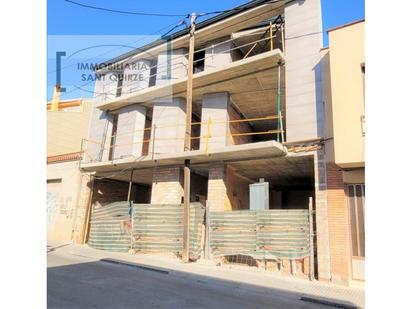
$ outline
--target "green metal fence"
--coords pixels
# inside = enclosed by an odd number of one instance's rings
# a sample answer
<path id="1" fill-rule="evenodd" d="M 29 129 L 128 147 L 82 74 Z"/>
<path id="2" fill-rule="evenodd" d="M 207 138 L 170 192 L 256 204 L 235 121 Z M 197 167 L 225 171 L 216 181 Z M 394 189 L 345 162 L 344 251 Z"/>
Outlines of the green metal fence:
<path id="1" fill-rule="evenodd" d="M 181 254 L 183 249 L 183 204 L 171 205 L 133 204 L 134 212 L 134 217 L 133 232 L 131 229 L 129 210 L 129 202 L 119 202 L 104 206 L 93 211 L 91 221 L 90 234 L 88 244 L 92 247 L 98 249 L 122 252 L 126 252 L 131 248 L 139 252 L 171 252 L 177 254 Z M 192 203 L 190 206 L 190 258 L 195 259 L 199 259 L 202 251 L 202 226 L 204 223 L 205 208 L 199 203 Z"/>
<path id="2" fill-rule="evenodd" d="M 90 231 L 88 244 L 92 247 L 97 249 L 120 252 L 127 252 L 130 247 L 130 234 L 124 227 L 123 222 L 127 222 L 130 218 L 129 213 L 129 203 L 125 202 L 116 202 L 103 207 L 94 209 L 92 213 L 90 225 Z"/>
<path id="3" fill-rule="evenodd" d="M 135 204 L 135 220 L 133 234 L 134 238 L 133 249 L 143 252 L 171 252 L 181 254 L 183 249 L 183 205 L 151 205 Z M 201 246 L 202 228 L 204 221 L 205 208 L 199 203 L 194 203 L 190 205 L 190 228 L 189 232 L 190 238 L 190 257 L 197 260 L 200 256 L 202 250 Z"/>
<path id="4" fill-rule="evenodd" d="M 310 241 L 309 210 L 285 210 L 265 210 L 257 211 L 243 210 L 227 212 L 210 212 L 210 231 L 209 229 L 211 254 L 215 257 L 219 256 L 246 255 L 258 259 L 299 259 L 310 255 Z"/>

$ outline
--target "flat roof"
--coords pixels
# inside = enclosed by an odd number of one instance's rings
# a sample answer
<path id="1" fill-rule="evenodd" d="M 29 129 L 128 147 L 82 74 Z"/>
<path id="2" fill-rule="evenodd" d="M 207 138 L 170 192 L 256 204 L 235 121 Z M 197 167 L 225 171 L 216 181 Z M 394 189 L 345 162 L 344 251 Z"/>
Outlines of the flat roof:
<path id="1" fill-rule="evenodd" d="M 365 19 L 359 19 L 361 20 L 357 20 L 340 25 L 326 30 L 327 33 L 343 28 L 359 23 L 365 22 Z"/>

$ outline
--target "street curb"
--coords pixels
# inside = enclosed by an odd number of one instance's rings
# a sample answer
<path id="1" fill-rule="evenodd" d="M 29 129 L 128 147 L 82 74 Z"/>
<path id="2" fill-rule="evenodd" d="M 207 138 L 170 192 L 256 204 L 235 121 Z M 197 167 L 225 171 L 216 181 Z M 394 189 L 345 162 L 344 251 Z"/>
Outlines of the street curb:
<path id="1" fill-rule="evenodd" d="M 161 269 L 145 266 L 135 263 L 130 262 L 126 262 L 119 260 L 104 258 L 105 259 L 100 259 L 99 261 L 107 263 L 115 264 L 120 265 L 137 268 L 150 271 L 166 274 L 169 274 L 169 271 Z"/>

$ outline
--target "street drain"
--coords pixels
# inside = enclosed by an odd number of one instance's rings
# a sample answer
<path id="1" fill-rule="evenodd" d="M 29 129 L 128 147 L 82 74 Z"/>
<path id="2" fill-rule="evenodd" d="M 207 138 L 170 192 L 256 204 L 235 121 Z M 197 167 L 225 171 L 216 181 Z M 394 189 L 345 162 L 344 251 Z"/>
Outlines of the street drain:
<path id="1" fill-rule="evenodd" d="M 138 264 L 127 262 L 111 259 L 101 259 L 100 261 L 102 262 L 120 265 L 137 268 L 150 271 L 166 274 L 169 274 L 169 271 L 164 270 L 160 269 L 154 268 L 149 267 Z"/>

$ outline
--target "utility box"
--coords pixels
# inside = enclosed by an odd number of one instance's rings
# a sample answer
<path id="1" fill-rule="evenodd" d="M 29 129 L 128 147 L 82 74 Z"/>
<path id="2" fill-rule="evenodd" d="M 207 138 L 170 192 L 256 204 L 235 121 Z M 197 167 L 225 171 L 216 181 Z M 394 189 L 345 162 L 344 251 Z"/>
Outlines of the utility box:
<path id="1" fill-rule="evenodd" d="M 251 184 L 250 183 L 249 188 L 250 206 L 250 210 L 268 210 L 269 208 L 269 184 L 270 183 L 261 181 L 262 182 Z"/>

